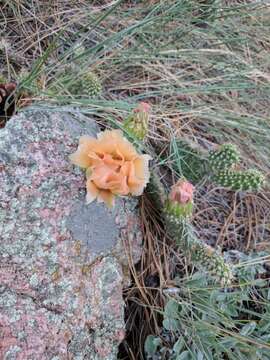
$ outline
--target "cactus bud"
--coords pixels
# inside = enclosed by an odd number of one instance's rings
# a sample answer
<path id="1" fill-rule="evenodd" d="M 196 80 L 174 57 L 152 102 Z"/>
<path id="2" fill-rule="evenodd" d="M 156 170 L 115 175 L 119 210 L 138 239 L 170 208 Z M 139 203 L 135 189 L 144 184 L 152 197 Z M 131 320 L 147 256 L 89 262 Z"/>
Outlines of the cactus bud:
<path id="1" fill-rule="evenodd" d="M 137 107 L 137 108 L 134 109 L 132 114 L 125 121 L 123 126 L 126 131 L 136 138 L 141 141 L 144 140 L 145 136 L 147 135 L 149 118 L 150 116 L 151 107 L 148 103 L 142 102 L 140 102 Z"/>
<path id="2" fill-rule="evenodd" d="M 178 218 L 187 218 L 191 217 L 193 208 L 193 193 L 194 189 L 193 185 L 184 179 L 180 179 L 172 188 L 167 201 L 166 205 L 166 209 L 167 213 L 174 216 Z"/>

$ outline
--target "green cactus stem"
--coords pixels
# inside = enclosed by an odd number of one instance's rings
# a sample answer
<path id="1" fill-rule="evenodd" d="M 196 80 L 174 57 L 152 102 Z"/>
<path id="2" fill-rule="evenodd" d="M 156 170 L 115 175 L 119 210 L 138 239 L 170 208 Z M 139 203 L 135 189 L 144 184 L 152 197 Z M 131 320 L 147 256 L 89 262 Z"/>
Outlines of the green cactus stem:
<path id="1" fill-rule="evenodd" d="M 147 185 L 147 192 L 150 196 L 153 203 L 156 209 L 161 210 L 159 209 L 163 209 L 164 206 L 167 198 L 167 195 L 163 185 L 160 179 L 160 176 L 156 169 L 151 170 L 151 174 L 149 182 Z"/>
<path id="2" fill-rule="evenodd" d="M 142 117 L 142 119 L 134 117 L 133 115 L 130 115 L 126 120 L 124 124 L 124 128 L 127 132 L 131 134 L 137 139 L 140 141 L 143 141 L 147 133 L 147 126 L 145 121 L 140 121 L 144 119 Z"/>
<path id="3" fill-rule="evenodd" d="M 264 182 L 265 178 L 263 174 L 257 170 L 253 169 L 251 169 L 244 171 L 239 171 L 227 170 L 221 171 L 214 175 L 214 179 L 220 186 L 227 187 L 235 191 L 255 191 L 260 189 Z"/>
<path id="4" fill-rule="evenodd" d="M 165 212 L 170 214 L 176 218 L 183 218 L 187 219 L 191 217 L 192 216 L 193 206 L 193 202 L 188 202 L 185 204 L 179 204 L 179 203 L 175 201 L 167 200 L 165 204 Z"/>
<path id="5" fill-rule="evenodd" d="M 176 241 L 177 245 L 181 248 L 185 255 L 189 255 L 193 264 L 198 268 L 207 273 L 223 286 L 229 286 L 233 278 L 233 275 L 229 265 L 225 261 L 223 257 L 220 253 L 210 246 L 198 239 L 191 224 L 185 216 L 176 216 L 174 211 L 170 211 L 171 208 L 167 206 L 165 213 L 165 222 L 169 235 Z"/>
<path id="6" fill-rule="evenodd" d="M 230 169 L 240 161 L 240 154 L 236 146 L 232 144 L 224 144 L 219 147 L 219 149 L 214 151 L 210 152 L 208 159 L 211 168 L 213 172 L 225 171 L 226 170 Z"/>
<path id="7" fill-rule="evenodd" d="M 180 179 L 172 188 L 169 197 L 166 194 L 164 187 L 157 172 L 153 171 L 148 186 L 147 191 L 153 201 L 155 207 L 161 211 L 168 234 L 173 240 L 187 258 L 191 259 L 191 263 L 199 269 L 204 271 L 223 286 L 228 286 L 232 280 L 233 276 L 230 268 L 220 253 L 199 239 L 196 235 L 193 227 L 190 222 L 190 218 L 192 214 L 193 204 L 192 193 L 194 187 L 184 179 Z"/>
<path id="8" fill-rule="evenodd" d="M 3 76 L 0 72 L 0 83 L 6 83 L 7 81 L 7 80 L 4 75 Z"/>

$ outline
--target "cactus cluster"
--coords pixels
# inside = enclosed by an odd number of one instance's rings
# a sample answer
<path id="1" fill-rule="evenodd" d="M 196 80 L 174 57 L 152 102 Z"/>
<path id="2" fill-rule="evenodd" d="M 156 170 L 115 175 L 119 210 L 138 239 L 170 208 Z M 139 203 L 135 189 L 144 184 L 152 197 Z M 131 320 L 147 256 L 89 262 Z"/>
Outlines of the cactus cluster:
<path id="1" fill-rule="evenodd" d="M 69 64 L 64 67 L 58 78 L 58 82 L 63 88 L 68 90 L 72 95 L 79 96 L 83 96 L 94 97 L 99 95 L 102 91 L 102 86 L 99 79 L 92 71 L 88 70 L 87 72 L 83 73 L 80 72 L 79 64 Z"/>
<path id="2" fill-rule="evenodd" d="M 86 95 L 90 97 L 94 97 L 99 95 L 102 91 L 102 87 L 100 82 L 98 78 L 95 74 L 91 72 L 87 72 L 80 77 L 78 81 L 73 84 L 72 87 L 71 91 L 73 94 L 80 95 Z"/>
<path id="3" fill-rule="evenodd" d="M 192 260 L 196 265 L 205 270 L 206 269 L 209 274 L 218 281 L 224 286 L 228 285 L 231 283 L 233 276 L 230 266 L 226 262 L 223 257 L 220 253 L 210 246 L 202 242 L 197 239 L 193 239 L 189 246 Z"/>
<path id="4" fill-rule="evenodd" d="M 228 286 L 232 280 L 233 276 L 231 268 L 220 252 L 205 243 L 198 238 L 190 222 L 193 208 L 193 186 L 187 180 L 183 179 L 179 180 L 172 188 L 168 197 L 157 173 L 153 170 L 148 187 L 148 192 L 152 197 L 154 203 L 162 212 L 168 234 L 196 267 L 205 271 L 209 275 L 219 281 L 221 285 Z M 199 170 L 195 177 L 197 181 L 201 174 L 206 173 L 206 169 L 210 170 L 211 178 L 219 184 L 236 191 L 241 190 L 258 190 L 262 185 L 264 181 L 264 177 L 259 171 L 251 169 L 243 171 L 237 170 L 236 166 L 240 161 L 240 153 L 235 145 L 229 144 L 223 144 L 217 150 L 213 151 L 207 156 L 200 155 L 199 151 L 192 148 L 189 144 L 185 143 L 185 159 L 191 159 L 193 164 L 198 164 Z M 124 128 L 137 140 L 143 140 L 146 135 L 149 109 L 144 102 L 133 112 L 124 124 Z M 181 146 L 177 144 L 178 149 L 177 153 L 181 152 Z M 186 167 L 190 166 L 191 161 L 187 161 Z M 190 170 L 186 168 L 187 173 L 190 174 Z"/>
<path id="5" fill-rule="evenodd" d="M 158 174 L 155 170 L 152 170 L 150 181 L 147 187 L 148 193 L 151 197 L 155 206 L 160 210 L 163 216 L 166 228 L 169 235 L 181 249 L 187 258 L 190 258 L 193 265 L 203 270 L 213 278 L 220 282 L 221 285 L 226 286 L 230 284 L 233 276 L 230 268 L 220 253 L 199 239 L 196 235 L 190 221 L 192 215 L 193 205 L 193 192 L 194 188 L 191 183 L 181 178 L 172 188 L 168 197 Z M 142 141 L 146 135 L 148 118 L 150 109 L 142 102 L 133 112 L 124 123 L 124 129 L 136 139 Z M 229 158 L 227 150 L 225 156 Z M 194 160 L 198 163 L 198 157 Z"/>
<path id="6" fill-rule="evenodd" d="M 244 170 L 238 170 L 237 167 L 241 159 L 239 149 L 234 145 L 229 143 L 221 145 L 219 148 L 209 153 L 204 152 L 202 148 L 198 149 L 192 144 L 190 144 L 186 141 L 182 140 L 177 142 L 177 151 L 173 151 L 178 155 L 174 157 L 173 167 L 192 183 L 197 183 L 206 175 L 210 175 L 210 179 L 219 185 L 235 191 L 256 191 L 260 189 L 263 184 L 265 179 L 262 173 L 257 170 L 252 169 Z"/>
<path id="7" fill-rule="evenodd" d="M 168 233 L 176 242 L 185 254 L 190 256 L 192 264 L 204 271 L 223 286 L 227 286 L 232 282 L 233 275 L 229 265 L 226 262 L 221 254 L 213 248 L 202 241 L 197 237 L 192 226 L 189 222 L 190 212 L 192 208 L 191 202 L 187 212 L 187 204 L 184 204 L 183 210 L 178 210 L 181 206 L 179 203 L 176 211 L 177 205 L 168 200 L 168 202 L 165 208 L 165 221 Z"/>
<path id="8" fill-rule="evenodd" d="M 88 72 L 82 77 L 81 82 L 82 89 L 82 93 L 92 97 L 96 96 L 100 94 L 102 90 L 102 87 L 100 82 L 96 75 L 90 72 Z"/>
<path id="9" fill-rule="evenodd" d="M 213 179 L 217 184 L 235 191 L 246 191 L 259 190 L 263 184 L 265 179 L 262 173 L 257 170 L 253 169 L 249 169 L 244 171 L 236 170 L 234 169 L 236 164 L 238 164 L 240 160 L 240 154 L 238 150 L 235 145 L 229 144 L 221 145 L 219 149 L 210 153 L 208 159 L 211 170 L 213 173 Z"/>

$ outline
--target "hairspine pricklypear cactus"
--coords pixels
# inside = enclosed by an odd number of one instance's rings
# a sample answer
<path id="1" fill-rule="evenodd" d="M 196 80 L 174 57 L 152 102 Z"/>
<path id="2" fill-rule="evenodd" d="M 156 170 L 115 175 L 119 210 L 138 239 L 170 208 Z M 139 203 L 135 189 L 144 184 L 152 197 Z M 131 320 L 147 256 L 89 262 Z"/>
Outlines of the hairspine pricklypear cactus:
<path id="1" fill-rule="evenodd" d="M 164 209 L 166 226 L 170 236 L 173 238 L 185 254 L 190 256 L 193 264 L 205 271 L 223 285 L 229 285 L 233 277 L 229 266 L 225 261 L 222 255 L 217 251 L 197 238 L 193 228 L 189 221 L 192 214 L 193 204 L 193 186 L 188 182 L 184 180 L 180 180 L 172 188 Z"/>
<path id="2" fill-rule="evenodd" d="M 81 94 L 91 96 L 89 97 L 94 97 L 100 94 L 102 90 L 102 87 L 100 82 L 96 75 L 91 72 L 86 72 L 88 73 L 84 74 L 80 80 Z"/>
<path id="3" fill-rule="evenodd" d="M 245 171 L 239 171 L 227 170 L 221 171 L 214 175 L 214 180 L 219 184 L 232 190 L 237 191 L 250 191 L 259 190 L 263 184 L 265 180 L 265 178 L 263 174 L 257 170 L 253 169 L 249 169 Z"/>
<path id="4" fill-rule="evenodd" d="M 240 154 L 236 146 L 232 144 L 224 144 L 219 147 L 219 149 L 215 151 L 211 151 L 208 157 L 208 159 L 211 169 L 215 172 L 217 172 L 221 170 L 226 170 L 231 168 L 235 165 L 240 161 Z"/>
<path id="5" fill-rule="evenodd" d="M 165 225 L 170 236 L 175 242 L 187 257 L 191 257 L 191 260 L 194 265 L 202 269 L 225 286 L 229 285 L 233 277 L 229 266 L 225 261 L 222 255 L 214 249 L 198 239 L 190 222 L 193 209 L 193 185 L 184 179 L 179 180 L 172 188 L 168 197 L 163 185 L 160 180 L 159 174 L 153 169 L 147 189 L 147 190 L 157 208 L 161 210 L 165 221 Z M 145 138 L 147 130 L 147 122 L 150 108 L 148 104 L 141 103 L 124 123 L 124 129 L 136 139 L 141 141 Z"/>
<path id="6" fill-rule="evenodd" d="M 59 83 L 65 88 L 73 95 L 79 95 L 93 97 L 98 96 L 102 91 L 102 86 L 97 76 L 91 71 L 87 71 L 86 73 L 80 74 L 78 67 L 78 65 L 74 64 L 69 64 L 63 71 L 61 75 L 60 73 Z"/>
<path id="7" fill-rule="evenodd" d="M 213 179 L 216 183 L 220 185 L 231 189 L 231 190 L 238 191 L 259 190 L 264 183 L 265 179 L 262 173 L 257 170 L 253 169 L 249 169 L 244 171 L 235 170 L 234 168 L 236 164 L 240 161 L 240 154 L 238 150 L 235 145 L 229 144 L 221 145 L 219 149 L 210 153 L 208 159 L 210 167 L 213 173 Z"/>

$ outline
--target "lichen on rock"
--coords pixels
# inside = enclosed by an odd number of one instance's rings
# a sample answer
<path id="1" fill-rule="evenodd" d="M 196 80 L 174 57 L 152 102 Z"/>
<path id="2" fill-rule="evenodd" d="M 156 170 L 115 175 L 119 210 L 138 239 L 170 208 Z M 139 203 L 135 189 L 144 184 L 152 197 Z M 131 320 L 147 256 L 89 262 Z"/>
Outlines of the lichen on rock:
<path id="1" fill-rule="evenodd" d="M 12 118 L 0 133 L 0 276 L 0 359 L 94 359 L 116 359 L 118 347 L 125 334 L 124 313 L 124 303 L 122 298 L 123 274 L 123 263 L 127 262 L 126 252 L 130 251 L 135 261 L 139 260 L 141 236 L 136 199 L 118 198 L 114 210 L 109 210 L 105 205 L 95 203 L 87 205 L 85 201 L 85 180 L 83 171 L 71 165 L 68 156 L 75 150 L 80 136 L 86 134 L 94 137 L 99 130 L 95 122 L 72 109 L 65 109 L 56 111 L 29 109 Z"/>

